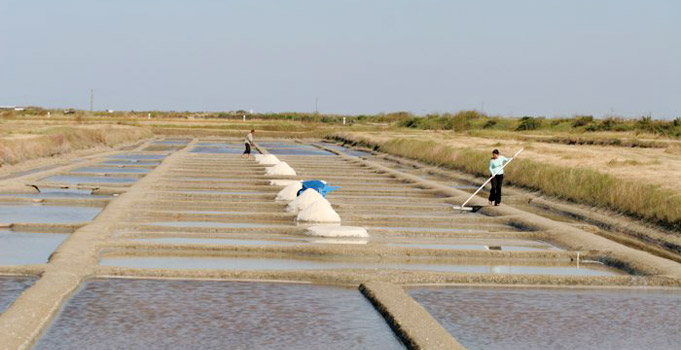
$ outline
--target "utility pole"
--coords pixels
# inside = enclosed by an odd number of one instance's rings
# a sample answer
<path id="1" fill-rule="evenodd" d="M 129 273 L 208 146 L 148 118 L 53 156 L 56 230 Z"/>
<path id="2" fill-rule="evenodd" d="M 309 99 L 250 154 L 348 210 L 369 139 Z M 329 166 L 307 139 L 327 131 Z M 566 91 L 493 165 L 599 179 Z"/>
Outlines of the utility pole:
<path id="1" fill-rule="evenodd" d="M 93 112 L 93 106 L 94 94 L 94 90 L 92 89 L 90 89 L 90 112 Z"/>
<path id="2" fill-rule="evenodd" d="M 315 97 L 315 114 L 318 114 L 318 97 Z"/>

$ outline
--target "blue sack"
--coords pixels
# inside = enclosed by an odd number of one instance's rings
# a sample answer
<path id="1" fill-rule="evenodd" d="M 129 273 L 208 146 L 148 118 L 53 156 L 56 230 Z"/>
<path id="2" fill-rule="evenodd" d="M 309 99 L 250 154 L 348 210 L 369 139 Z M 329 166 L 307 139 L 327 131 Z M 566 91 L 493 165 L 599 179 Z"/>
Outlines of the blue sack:
<path id="1" fill-rule="evenodd" d="M 298 196 L 308 189 L 314 189 L 325 198 L 327 193 L 334 191 L 341 187 L 335 186 L 329 186 L 324 182 L 320 180 L 310 180 L 308 181 L 302 181 L 302 188 L 297 192 L 297 196 Z"/>

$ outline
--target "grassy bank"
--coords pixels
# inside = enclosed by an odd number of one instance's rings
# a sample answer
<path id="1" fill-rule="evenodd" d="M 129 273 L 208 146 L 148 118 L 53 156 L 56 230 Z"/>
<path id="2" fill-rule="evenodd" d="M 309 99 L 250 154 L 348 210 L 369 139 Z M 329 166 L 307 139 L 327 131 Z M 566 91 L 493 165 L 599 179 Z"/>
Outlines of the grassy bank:
<path id="1" fill-rule="evenodd" d="M 614 176 L 585 168 L 574 168 L 536 162 L 528 159 L 519 158 L 505 172 L 505 176 L 509 183 L 540 191 L 544 194 L 585 204 L 606 208 L 676 230 L 681 230 L 681 196 L 671 194 L 658 186 L 637 182 L 620 180 Z M 456 148 L 430 140 L 383 137 L 371 137 L 349 133 L 335 133 L 330 138 L 343 142 L 366 146 L 380 151 L 405 157 L 486 177 L 489 159 L 488 152 L 465 148 Z"/>
<path id="2" fill-rule="evenodd" d="M 15 164 L 26 160 L 63 154 L 77 150 L 103 146 L 111 147 L 152 137 L 152 132 L 145 128 L 125 126 L 101 125 L 97 126 L 73 126 L 49 127 L 27 134 L 11 134 L 0 137 L 0 166 L 4 164 Z"/>

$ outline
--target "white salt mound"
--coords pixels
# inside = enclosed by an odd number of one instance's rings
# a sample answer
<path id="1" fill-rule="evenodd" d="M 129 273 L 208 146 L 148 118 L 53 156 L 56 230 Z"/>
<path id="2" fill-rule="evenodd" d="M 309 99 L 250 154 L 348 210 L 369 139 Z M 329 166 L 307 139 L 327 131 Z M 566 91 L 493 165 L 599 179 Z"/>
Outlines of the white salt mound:
<path id="1" fill-rule="evenodd" d="M 306 232 L 308 235 L 322 237 L 359 237 L 363 238 L 370 237 L 366 229 L 362 227 L 347 226 L 333 225 L 317 225 L 307 228 Z"/>
<path id="2" fill-rule="evenodd" d="M 271 186 L 279 186 L 283 187 L 287 186 L 291 184 L 297 183 L 301 183 L 301 181 L 299 180 L 271 180 L 270 183 Z"/>
<path id="3" fill-rule="evenodd" d="M 265 155 L 256 155 L 256 160 L 259 164 L 264 165 L 275 165 L 280 163 L 279 159 L 276 156 L 269 154 Z"/>
<path id="4" fill-rule="evenodd" d="M 305 209 L 309 206 L 315 202 L 320 201 L 325 202 L 330 205 L 326 199 L 314 189 L 307 189 L 299 196 L 294 198 L 288 205 L 286 209 L 289 212 L 296 213 Z M 300 187 L 302 189 L 302 183 Z"/>
<path id="5" fill-rule="evenodd" d="M 310 241 L 310 243 L 323 244 L 347 244 L 362 245 L 367 244 L 370 242 L 366 239 L 351 237 L 347 238 L 343 237 L 339 239 L 335 238 L 323 238 Z"/>
<path id="6" fill-rule="evenodd" d="M 277 200 L 292 201 L 296 199 L 297 197 L 297 193 L 302 187 L 302 183 L 299 181 L 290 184 L 285 187 L 277 194 L 276 199 Z M 280 181 L 282 180 L 277 180 Z"/>
<path id="7" fill-rule="evenodd" d="M 313 203 L 298 213 L 297 219 L 298 221 L 317 222 L 340 222 L 341 220 L 340 216 L 334 211 L 329 202 L 325 200 L 318 200 Z"/>
<path id="8" fill-rule="evenodd" d="M 296 174 L 295 170 L 289 166 L 286 162 L 280 162 L 272 167 L 266 168 L 266 174 L 270 176 L 295 176 Z"/>

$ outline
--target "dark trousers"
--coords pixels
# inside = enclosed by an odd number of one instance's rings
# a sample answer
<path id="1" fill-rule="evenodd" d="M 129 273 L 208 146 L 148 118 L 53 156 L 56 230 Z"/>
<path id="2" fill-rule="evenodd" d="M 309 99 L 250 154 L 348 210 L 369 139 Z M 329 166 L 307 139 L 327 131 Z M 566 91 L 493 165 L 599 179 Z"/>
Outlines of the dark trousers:
<path id="1" fill-rule="evenodd" d="M 494 177 L 491 182 L 492 187 L 490 193 L 489 197 L 489 201 L 493 201 L 495 205 L 499 205 L 501 203 L 502 189 L 503 178 L 503 174 L 499 174 Z"/>
<path id="2" fill-rule="evenodd" d="M 243 154 L 249 154 L 250 156 L 251 150 L 251 145 L 249 143 L 245 143 L 245 150 Z"/>

